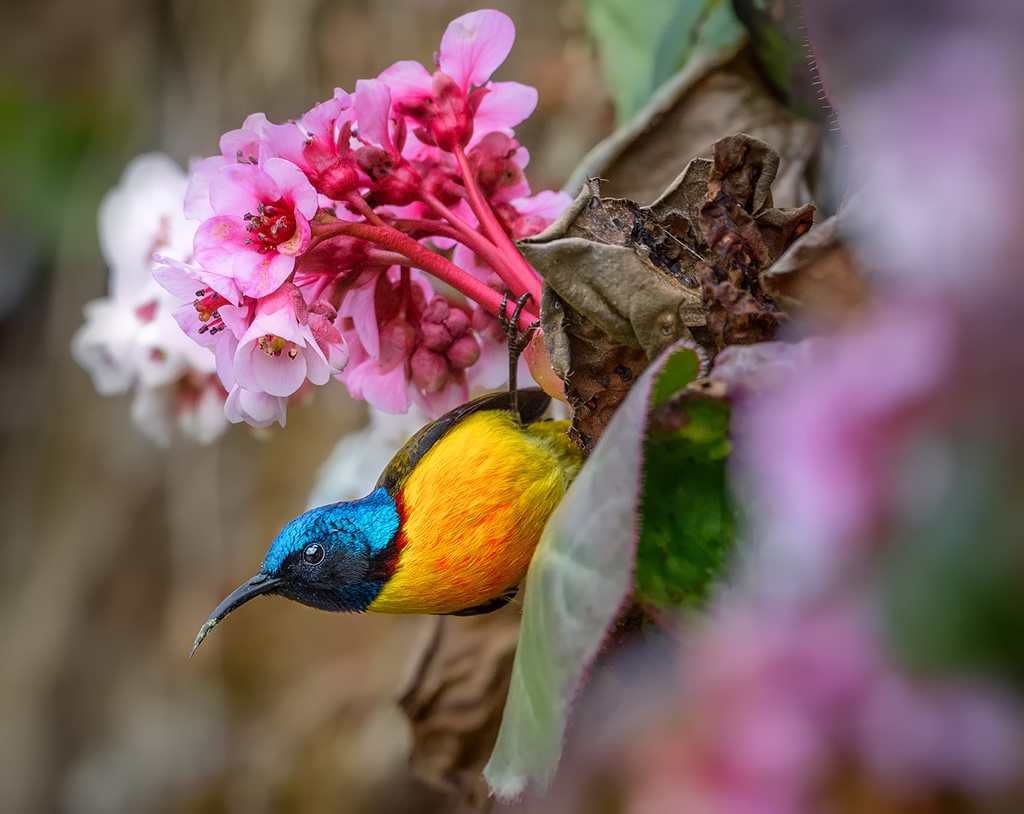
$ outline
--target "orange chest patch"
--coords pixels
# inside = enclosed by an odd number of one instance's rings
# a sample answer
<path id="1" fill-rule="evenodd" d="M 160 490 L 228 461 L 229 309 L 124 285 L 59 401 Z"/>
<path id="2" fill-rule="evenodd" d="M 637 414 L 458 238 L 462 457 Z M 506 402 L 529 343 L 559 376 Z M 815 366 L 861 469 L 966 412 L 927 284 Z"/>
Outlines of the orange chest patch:
<path id="1" fill-rule="evenodd" d="M 473 607 L 499 595 L 522 581 L 545 524 L 564 492 L 563 478 L 554 459 L 538 450 L 510 420 L 494 421 L 487 413 L 472 417 L 457 427 L 425 456 L 401 489 L 402 520 L 400 545 L 394 572 L 368 610 L 378 612 L 403 613 L 447 613 Z"/>

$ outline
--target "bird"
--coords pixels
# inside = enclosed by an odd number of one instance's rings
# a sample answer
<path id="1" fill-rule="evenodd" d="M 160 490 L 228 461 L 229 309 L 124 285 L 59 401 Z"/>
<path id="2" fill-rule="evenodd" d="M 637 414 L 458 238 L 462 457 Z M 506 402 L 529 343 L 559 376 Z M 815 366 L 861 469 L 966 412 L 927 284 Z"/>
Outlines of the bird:
<path id="1" fill-rule="evenodd" d="M 392 459 L 367 497 L 313 508 L 289 522 L 272 542 L 257 574 L 227 595 L 201 627 L 188 658 L 217 624 L 247 601 L 261 595 L 279 595 L 317 609 L 340 612 L 473 615 L 497 610 L 513 599 L 526 572 L 545 525 L 583 463 L 583 452 L 568 438 L 568 421 L 542 420 L 551 398 L 538 388 L 518 389 L 515 380 L 516 362 L 537 323 L 519 334 L 516 325 L 528 295 L 523 295 L 510 319 L 501 318 L 509 337 L 510 383 L 508 392 L 485 395 L 453 409 L 415 434 Z"/>

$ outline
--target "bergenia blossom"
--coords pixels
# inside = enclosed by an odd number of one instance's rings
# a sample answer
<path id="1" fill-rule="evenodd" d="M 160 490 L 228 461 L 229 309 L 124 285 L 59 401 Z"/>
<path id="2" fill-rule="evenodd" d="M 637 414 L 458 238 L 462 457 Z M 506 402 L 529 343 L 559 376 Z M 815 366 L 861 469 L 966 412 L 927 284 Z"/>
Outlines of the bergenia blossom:
<path id="1" fill-rule="evenodd" d="M 213 374 L 228 420 L 258 426 L 285 422 L 287 401 L 300 391 L 336 376 L 353 395 L 389 412 L 406 412 L 412 404 L 434 417 L 468 398 L 472 386 L 498 386 L 507 372 L 504 334 L 497 322 L 505 296 L 509 315 L 516 299 L 530 295 L 519 326 L 537 319 L 541 280 L 516 249 L 514 241 L 541 231 L 570 203 L 567 195 L 546 192 L 533 197 L 524 172 L 530 158 L 512 131 L 536 107 L 537 91 L 517 83 L 490 80 L 513 46 L 514 23 L 501 12 L 486 9 L 458 17 L 442 35 L 435 71 L 406 60 L 356 83 L 351 94 L 341 89 L 292 121 L 276 125 L 257 112 L 220 139 L 219 154 L 196 163 L 187 187 L 179 180 L 170 201 L 188 218 L 191 243 L 173 251 L 157 241 L 145 248 L 159 260 L 155 272 L 166 307 L 151 317 L 160 328 L 179 326 L 178 338 L 199 361 L 191 366 Z M 123 357 L 154 348 L 153 329 L 143 333 L 133 321 L 139 303 L 118 301 L 89 309 L 104 326 L 106 355 L 93 354 L 98 386 L 109 391 L 127 386 Z"/>
<path id="2" fill-rule="evenodd" d="M 184 301 L 160 286 L 152 276 L 153 252 L 160 252 L 180 263 L 190 259 L 195 225 L 184 218 L 182 207 L 188 176 L 168 157 L 161 154 L 141 155 L 127 166 L 120 184 L 105 197 L 100 207 L 99 228 L 101 247 L 110 270 L 109 296 L 85 305 L 86 322 L 73 338 L 72 351 L 77 361 L 90 372 L 97 390 L 105 395 L 133 391 L 132 418 L 145 434 L 162 445 L 171 442 L 175 427 L 187 437 L 206 443 L 218 437 L 226 425 L 223 407 L 226 393 L 215 376 L 215 358 L 181 332 L 173 314 Z"/>
<path id="3" fill-rule="evenodd" d="M 260 299 L 252 319 L 239 338 L 233 361 L 233 379 L 244 389 L 279 397 L 291 396 L 307 378 L 314 384 L 325 384 L 333 373 L 339 373 L 349 358 L 340 334 L 329 320 L 325 320 L 329 336 L 316 337 L 310 324 L 309 312 L 300 292 L 293 284 L 285 284 L 269 296 Z M 232 329 L 237 333 L 243 330 L 243 320 L 239 320 Z M 336 362 L 333 366 L 328 360 L 328 352 Z"/>
<path id="4" fill-rule="evenodd" d="M 229 164 L 218 170 L 210 180 L 209 191 L 210 203 L 215 215 L 202 223 L 195 236 L 195 256 L 198 263 L 210 272 L 232 280 L 243 294 L 254 297 L 270 295 L 290 276 L 296 260 L 310 245 L 310 220 L 318 210 L 318 195 L 303 172 L 295 165 L 283 159 L 269 158 L 259 166 L 248 164 Z"/>

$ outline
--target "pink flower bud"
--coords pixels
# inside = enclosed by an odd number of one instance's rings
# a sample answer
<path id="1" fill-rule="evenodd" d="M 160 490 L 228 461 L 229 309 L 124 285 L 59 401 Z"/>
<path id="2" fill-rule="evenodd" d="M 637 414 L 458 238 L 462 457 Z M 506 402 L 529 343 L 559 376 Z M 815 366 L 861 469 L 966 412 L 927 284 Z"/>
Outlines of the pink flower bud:
<path id="1" fill-rule="evenodd" d="M 317 136 L 310 139 L 302 151 L 302 158 L 308 163 L 310 168 L 307 175 L 315 188 L 327 197 L 340 201 L 358 188 L 359 176 L 354 156 L 348 145 L 351 132 L 351 122 L 346 122 L 343 126 L 338 144 L 332 144 Z"/>
<path id="2" fill-rule="evenodd" d="M 453 367 L 459 369 L 468 368 L 477 362 L 481 352 L 479 344 L 473 334 L 466 334 L 455 340 L 447 350 L 447 357 Z"/>
<path id="3" fill-rule="evenodd" d="M 446 351 L 452 344 L 453 338 L 448 329 L 442 324 L 424 321 L 421 325 L 422 341 L 423 346 L 433 351 L 442 352 Z"/>
<path id="4" fill-rule="evenodd" d="M 457 338 L 462 336 L 469 330 L 470 324 L 470 320 L 466 312 L 458 308 L 451 308 L 447 318 L 444 322 L 445 326 L 452 337 Z"/>
<path id="5" fill-rule="evenodd" d="M 376 198 L 379 205 L 405 206 L 418 200 L 422 181 L 419 175 L 408 162 L 403 159 L 399 164 L 384 177 L 380 181 Z"/>
<path id="6" fill-rule="evenodd" d="M 368 145 L 355 150 L 355 158 L 358 165 L 369 176 L 372 181 L 377 181 L 389 172 L 393 165 L 392 155 L 384 149 L 372 145 Z"/>
<path id="7" fill-rule="evenodd" d="M 290 282 L 284 282 L 275 291 L 260 299 L 261 309 L 268 314 L 275 313 L 283 308 L 287 308 L 294 312 L 296 321 L 299 325 L 306 325 L 308 308 L 299 288 Z"/>
<path id="8" fill-rule="evenodd" d="M 499 190 L 521 184 L 524 180 L 522 168 L 512 160 L 519 147 L 518 142 L 503 133 L 494 132 L 487 135 L 474 147 L 469 156 L 470 164 L 474 171 L 477 181 L 487 198 L 493 198 Z"/>
<path id="9" fill-rule="evenodd" d="M 318 299 L 308 306 L 309 313 L 320 315 L 326 319 L 333 324 L 337 316 L 337 310 L 331 303 L 323 299 Z"/>
<path id="10" fill-rule="evenodd" d="M 470 323 L 473 330 L 483 338 L 496 342 L 500 342 L 505 340 L 505 335 L 498 319 L 486 311 L 482 308 L 477 308 L 471 313 Z"/>
<path id="11" fill-rule="evenodd" d="M 425 117 L 424 124 L 430 132 L 439 148 L 448 152 L 452 152 L 459 147 L 465 147 L 469 142 L 473 133 L 473 113 L 465 93 L 451 77 L 439 71 L 432 76 L 433 95 L 435 100 L 432 112 Z"/>
<path id="12" fill-rule="evenodd" d="M 461 183 L 461 179 L 453 172 L 447 168 L 439 166 L 433 166 L 428 169 L 423 180 L 423 187 L 424 191 L 440 200 L 446 206 L 453 207 L 464 199 L 465 190 Z"/>
<path id="13" fill-rule="evenodd" d="M 423 311 L 422 318 L 424 322 L 441 323 L 445 321 L 449 314 L 449 307 L 447 302 L 441 297 L 435 297 Z"/>
<path id="14" fill-rule="evenodd" d="M 448 366 L 446 358 L 440 354 L 421 346 L 413 354 L 410 360 L 410 364 L 413 382 L 426 393 L 437 393 L 446 385 Z"/>

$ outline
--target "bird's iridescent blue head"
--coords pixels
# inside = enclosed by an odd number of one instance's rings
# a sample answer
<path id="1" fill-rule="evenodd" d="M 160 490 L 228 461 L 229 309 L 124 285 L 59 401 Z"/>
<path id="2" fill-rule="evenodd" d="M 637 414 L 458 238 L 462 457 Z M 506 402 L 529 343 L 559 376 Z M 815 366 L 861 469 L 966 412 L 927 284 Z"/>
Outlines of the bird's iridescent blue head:
<path id="1" fill-rule="evenodd" d="M 395 501 L 382 487 L 358 501 L 333 504 L 313 509 L 297 517 L 284 527 L 269 548 L 259 572 L 223 600 L 200 630 L 192 649 L 192 653 L 215 625 L 236 608 L 258 595 L 277 594 L 318 609 L 334 611 L 364 611 L 374 600 L 393 571 L 400 517 Z"/>

